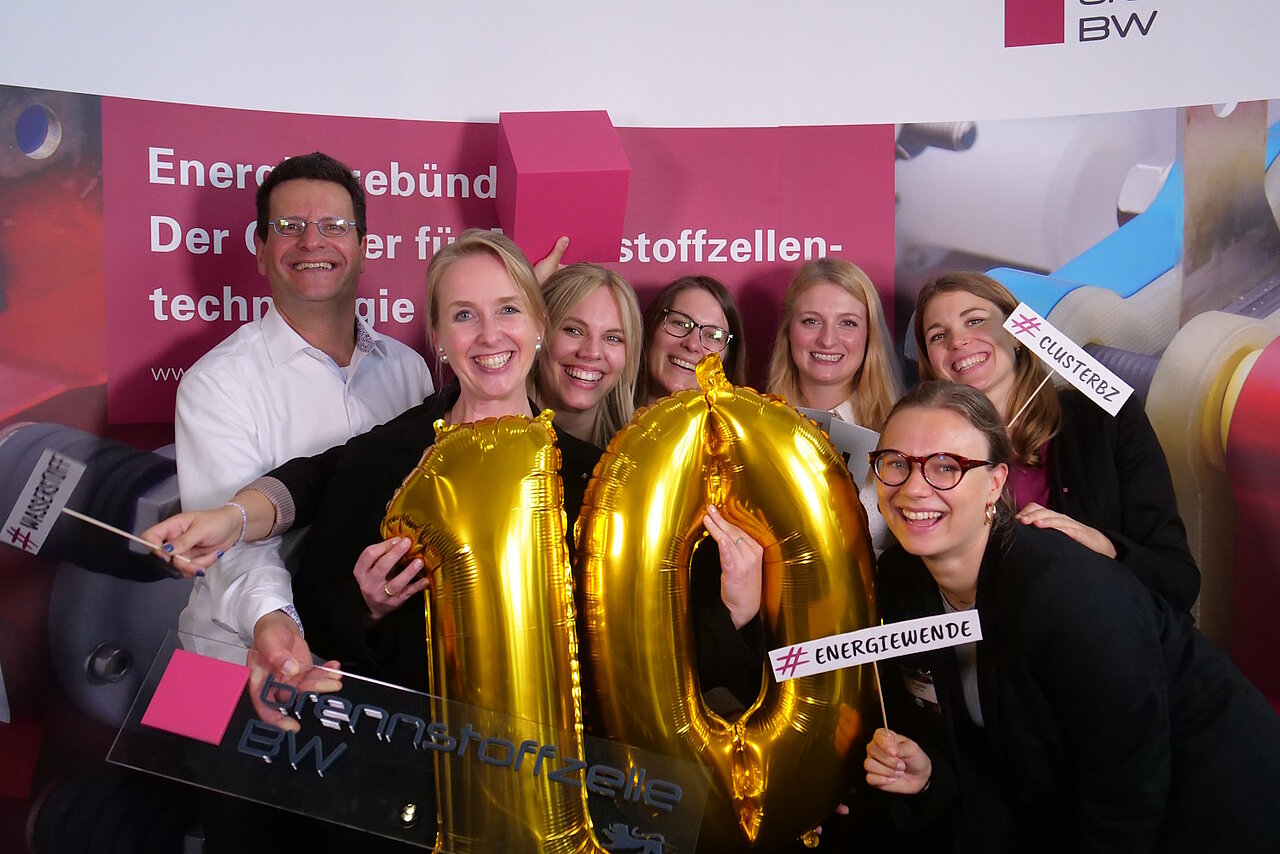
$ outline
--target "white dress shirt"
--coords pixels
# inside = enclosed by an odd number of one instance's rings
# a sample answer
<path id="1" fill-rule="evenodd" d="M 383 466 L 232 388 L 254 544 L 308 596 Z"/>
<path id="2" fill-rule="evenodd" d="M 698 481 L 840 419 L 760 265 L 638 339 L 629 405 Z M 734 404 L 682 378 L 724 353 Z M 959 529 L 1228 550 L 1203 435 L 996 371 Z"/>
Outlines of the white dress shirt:
<path id="1" fill-rule="evenodd" d="M 346 368 L 307 342 L 272 308 L 259 320 L 244 324 L 186 371 L 178 388 L 175 425 L 177 468 L 183 510 L 200 510 L 219 506 L 261 474 L 295 457 L 314 455 L 390 419 L 424 399 L 434 388 L 422 356 L 402 343 L 371 331 L 355 318 L 358 343 Z M 293 608 L 290 576 L 279 555 L 279 537 L 233 548 L 196 581 L 189 601 L 179 620 L 179 630 L 226 643 L 250 646 L 257 619 L 273 610 Z"/>

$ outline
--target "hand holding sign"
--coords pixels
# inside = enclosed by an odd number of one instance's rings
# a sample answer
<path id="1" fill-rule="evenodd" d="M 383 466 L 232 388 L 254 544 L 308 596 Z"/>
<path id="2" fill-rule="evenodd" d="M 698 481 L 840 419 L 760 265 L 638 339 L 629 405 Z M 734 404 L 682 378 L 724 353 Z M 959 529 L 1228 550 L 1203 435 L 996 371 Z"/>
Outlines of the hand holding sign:
<path id="1" fill-rule="evenodd" d="M 1064 377 L 1084 394 L 1114 417 L 1133 392 L 1131 387 L 1023 302 L 1019 304 L 1002 326 L 1051 369 Z"/>
<path id="2" fill-rule="evenodd" d="M 871 741 L 867 744 L 867 757 L 864 764 L 868 784 L 884 791 L 897 794 L 917 794 L 927 786 L 932 774 L 931 760 L 919 745 L 911 739 L 881 728 L 876 730 Z"/>
<path id="3" fill-rule="evenodd" d="M 1042 360 L 1053 371 L 1063 376 L 1087 397 L 1114 417 L 1133 392 L 1132 388 L 1024 303 L 1020 303 L 1004 322 L 1004 328 L 1025 344 L 1028 350 Z M 1118 553 L 1113 542 L 1106 534 L 1071 517 L 1033 502 L 1021 507 L 1016 517 L 1019 522 L 1037 527 L 1057 529 L 1091 550 L 1110 558 L 1116 558 Z M 1016 421 L 1020 411 L 1009 423 Z"/>

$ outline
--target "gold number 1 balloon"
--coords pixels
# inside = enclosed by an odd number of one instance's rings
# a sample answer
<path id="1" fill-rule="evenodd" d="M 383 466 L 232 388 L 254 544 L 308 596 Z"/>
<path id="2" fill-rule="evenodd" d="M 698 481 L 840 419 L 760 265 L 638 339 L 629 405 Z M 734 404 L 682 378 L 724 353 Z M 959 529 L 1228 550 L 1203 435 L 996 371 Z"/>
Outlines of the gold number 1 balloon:
<path id="1" fill-rule="evenodd" d="M 730 385 L 714 353 L 696 367 L 701 390 L 685 390 L 644 410 L 613 439 L 595 472 L 578 525 L 579 576 L 585 583 L 585 611 L 578 623 L 587 634 L 587 690 L 594 690 L 608 736 L 629 745 L 711 765 L 713 778 L 699 840 L 700 851 L 773 850 L 791 843 L 831 813 L 861 767 L 857 753 L 867 735 L 861 721 L 873 719 L 874 686 L 858 667 L 778 683 L 764 674 L 759 698 L 741 719 L 730 723 L 709 710 L 700 696 L 690 603 L 689 567 L 708 502 L 765 546 L 762 614 L 769 648 L 872 626 L 871 552 L 865 514 L 845 464 L 818 427 L 782 400 Z"/>
<path id="2" fill-rule="evenodd" d="M 501 722 L 521 728 L 517 740 L 509 732 L 485 734 L 508 740 L 464 748 L 470 755 L 485 750 L 486 762 L 435 753 L 439 826 L 437 850 L 489 852 L 600 852 L 587 821 L 584 791 L 531 774 L 534 756 L 522 756 L 524 772 L 515 772 L 515 741 L 555 746 L 555 756 L 582 757 L 571 574 L 566 546 L 560 462 L 548 411 L 533 420 L 512 416 L 449 428 L 437 422 L 437 440 L 389 504 L 382 526 L 383 536 L 410 536 L 434 578 L 427 603 L 427 650 L 432 692 L 445 700 L 466 704 L 469 718 L 486 708 L 520 720 Z M 477 720 L 449 720 L 458 707 L 447 703 L 432 713 L 454 735 Z"/>

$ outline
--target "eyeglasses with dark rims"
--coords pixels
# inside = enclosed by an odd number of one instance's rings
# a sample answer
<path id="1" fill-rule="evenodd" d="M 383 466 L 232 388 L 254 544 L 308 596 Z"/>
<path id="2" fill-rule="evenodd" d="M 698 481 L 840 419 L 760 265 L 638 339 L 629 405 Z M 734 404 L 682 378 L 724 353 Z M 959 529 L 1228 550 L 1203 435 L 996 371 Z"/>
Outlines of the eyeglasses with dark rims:
<path id="1" fill-rule="evenodd" d="M 706 349 L 713 352 L 723 351 L 732 339 L 734 335 L 721 327 L 710 324 L 699 324 L 686 314 L 671 308 L 665 308 L 663 312 L 662 330 L 673 337 L 682 339 L 688 337 L 696 328 L 699 332 L 701 342 Z"/>
<path id="2" fill-rule="evenodd" d="M 904 484 L 910 477 L 912 464 L 918 464 L 927 483 L 935 489 L 945 491 L 956 487 L 968 471 L 978 467 L 995 465 L 994 461 L 970 459 L 953 453 L 937 452 L 924 457 L 907 455 L 895 449 L 887 448 L 868 453 L 868 460 L 878 479 L 887 486 L 895 487 Z"/>
<path id="3" fill-rule="evenodd" d="M 306 220 L 300 217 L 283 217 L 269 221 L 271 228 L 277 235 L 287 238 L 295 238 L 301 236 L 305 231 L 307 225 L 314 224 L 321 235 L 330 238 L 337 238 L 345 236 L 353 228 L 357 227 L 357 223 L 353 220 L 339 217 L 327 217 L 313 221 Z"/>

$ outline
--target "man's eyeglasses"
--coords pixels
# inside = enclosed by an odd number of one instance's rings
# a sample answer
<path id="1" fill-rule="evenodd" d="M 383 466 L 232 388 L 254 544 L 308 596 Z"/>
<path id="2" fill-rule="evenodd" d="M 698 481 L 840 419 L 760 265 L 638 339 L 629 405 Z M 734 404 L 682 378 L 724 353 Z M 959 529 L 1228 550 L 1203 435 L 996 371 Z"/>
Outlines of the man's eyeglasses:
<path id="1" fill-rule="evenodd" d="M 935 489 L 945 491 L 956 487 L 968 471 L 976 467 L 996 465 L 993 461 L 969 459 L 955 454 L 939 452 L 923 457 L 906 455 L 894 449 L 881 449 L 868 453 L 868 459 L 878 479 L 887 486 L 895 487 L 903 484 L 909 479 L 912 463 L 920 465 L 925 481 Z"/>
<path id="2" fill-rule="evenodd" d="M 270 224 L 273 231 L 279 236 L 289 238 L 296 238 L 304 233 L 307 225 L 314 224 L 321 235 L 330 238 L 344 237 L 351 229 L 357 227 L 357 222 L 344 218 L 327 217 L 314 221 L 309 221 L 299 217 L 284 217 L 272 220 Z"/>
<path id="3" fill-rule="evenodd" d="M 663 330 L 674 338 L 687 338 L 695 329 L 699 330 L 700 338 L 703 345 L 708 351 L 719 352 L 725 349 L 733 337 L 732 333 L 719 326 L 697 323 L 691 317 L 675 309 L 668 308 L 663 310 L 664 318 L 662 325 Z"/>

